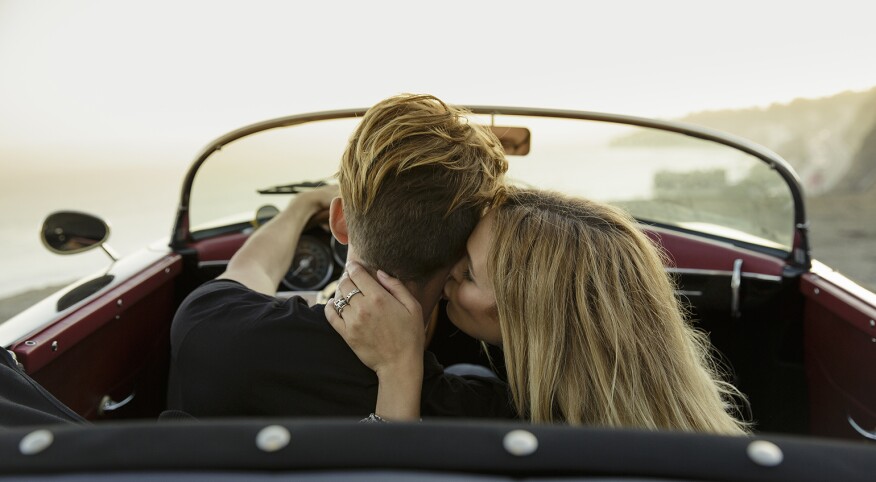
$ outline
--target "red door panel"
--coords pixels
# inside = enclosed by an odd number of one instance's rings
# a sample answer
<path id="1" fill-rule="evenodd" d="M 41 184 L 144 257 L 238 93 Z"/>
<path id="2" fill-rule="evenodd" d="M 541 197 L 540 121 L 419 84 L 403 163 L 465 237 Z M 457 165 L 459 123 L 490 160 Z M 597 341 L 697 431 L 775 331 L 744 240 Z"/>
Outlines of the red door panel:
<path id="1" fill-rule="evenodd" d="M 852 291 L 855 285 L 832 271 L 823 276 L 809 273 L 802 276 L 801 289 L 805 297 L 804 320 L 805 352 L 811 411 L 810 421 L 813 435 L 863 439 L 862 435 L 852 427 L 853 423 L 870 432 L 876 432 L 876 304 Z"/>
<path id="2" fill-rule="evenodd" d="M 169 328 L 176 306 L 175 280 L 183 268 L 179 255 L 170 255 L 78 309 L 14 348 L 17 357 L 30 375 L 59 399 L 78 413 L 89 419 L 118 416 L 125 417 L 149 417 L 157 415 L 164 406 L 169 346 Z M 134 397 L 130 404 L 116 413 L 99 413 L 103 400 L 121 401 L 133 393 Z"/>

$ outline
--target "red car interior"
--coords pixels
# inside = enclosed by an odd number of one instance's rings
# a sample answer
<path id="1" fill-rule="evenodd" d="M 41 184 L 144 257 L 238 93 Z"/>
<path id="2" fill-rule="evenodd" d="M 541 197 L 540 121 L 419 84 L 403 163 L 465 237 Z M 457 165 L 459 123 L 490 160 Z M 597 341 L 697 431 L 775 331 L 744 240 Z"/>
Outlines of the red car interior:
<path id="1" fill-rule="evenodd" d="M 809 274 L 787 276 L 783 260 L 727 243 L 648 226 L 645 231 L 664 249 L 694 323 L 708 333 L 734 383 L 748 396 L 750 416 L 759 431 L 801 433 L 853 438 L 858 437 L 848 423 L 848 416 L 866 428 L 876 425 L 876 387 L 870 386 L 862 392 L 857 387 L 866 386 L 867 368 L 876 362 L 872 308 L 819 277 Z M 28 373 L 74 410 L 90 419 L 155 417 L 164 408 L 168 357 L 168 331 L 176 307 L 190 290 L 216 274 L 216 266 L 207 274 L 198 264 L 211 261 L 220 268 L 246 239 L 246 234 L 234 233 L 193 242 L 182 254 L 170 254 L 88 304 L 14 346 L 14 351 Z M 452 343 L 442 337 L 449 329 L 438 329 L 431 347 L 446 364 L 482 356 L 475 341 L 455 332 Z M 739 312 L 733 313 L 731 281 L 736 260 L 742 260 Z M 90 367 L 90 371 L 71 376 L 70 366 Z M 133 395 L 129 403 L 117 409 L 114 405 Z"/>

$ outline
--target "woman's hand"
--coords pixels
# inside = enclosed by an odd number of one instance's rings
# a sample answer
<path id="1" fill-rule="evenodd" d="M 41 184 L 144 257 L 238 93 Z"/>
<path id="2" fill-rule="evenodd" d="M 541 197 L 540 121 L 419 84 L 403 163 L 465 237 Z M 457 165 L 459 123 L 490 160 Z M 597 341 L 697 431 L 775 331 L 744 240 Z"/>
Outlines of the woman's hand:
<path id="1" fill-rule="evenodd" d="M 375 413 L 388 420 L 415 420 L 419 418 L 420 395 L 423 375 L 423 354 L 425 339 L 425 330 L 421 307 L 418 302 L 400 281 L 378 270 L 376 281 L 360 264 L 350 263 L 339 284 L 340 314 L 336 309 L 335 298 L 325 305 L 325 314 L 330 324 L 343 338 L 364 364 L 376 372 L 380 383 Z"/>
<path id="2" fill-rule="evenodd" d="M 355 290 L 359 291 L 349 297 L 340 314 L 335 309 L 335 298 L 326 305 L 325 313 L 331 325 L 344 339 L 365 365 L 379 374 L 410 362 L 412 358 L 422 359 L 425 339 L 425 329 L 420 305 L 400 281 L 379 271 L 375 280 L 359 263 L 351 262 L 339 283 L 338 292 L 342 299 Z"/>

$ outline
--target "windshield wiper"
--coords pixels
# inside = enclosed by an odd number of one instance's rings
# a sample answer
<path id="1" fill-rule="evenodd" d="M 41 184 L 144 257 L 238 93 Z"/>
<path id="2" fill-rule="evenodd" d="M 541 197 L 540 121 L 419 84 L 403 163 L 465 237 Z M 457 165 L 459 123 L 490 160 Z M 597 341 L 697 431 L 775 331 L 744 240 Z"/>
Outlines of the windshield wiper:
<path id="1" fill-rule="evenodd" d="M 327 182 L 320 180 L 322 181 L 306 181 L 285 185 L 280 185 L 258 190 L 256 191 L 260 194 L 294 194 L 327 185 Z"/>

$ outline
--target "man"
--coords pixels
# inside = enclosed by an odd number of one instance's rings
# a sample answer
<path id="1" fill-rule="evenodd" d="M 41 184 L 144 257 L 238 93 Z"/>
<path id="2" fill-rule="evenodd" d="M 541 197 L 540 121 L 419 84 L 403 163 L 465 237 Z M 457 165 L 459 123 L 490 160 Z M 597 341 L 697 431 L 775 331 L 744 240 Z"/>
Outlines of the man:
<path id="1" fill-rule="evenodd" d="M 349 243 L 348 257 L 373 272 L 380 269 L 403 281 L 419 302 L 425 315 L 431 313 L 439 300 L 448 271 L 463 252 L 467 239 L 486 207 L 500 191 L 507 164 L 499 142 L 488 129 L 468 123 L 463 111 L 430 96 L 402 95 L 382 101 L 368 111 L 346 147 L 338 174 L 340 197 L 326 187 L 296 196 L 285 210 L 253 234 L 231 260 L 225 273 L 195 290 L 180 306 L 171 329 L 172 356 L 169 405 L 198 417 L 246 415 L 309 416 L 353 416 L 361 418 L 374 411 L 378 383 L 375 373 L 365 367 L 325 319 L 324 306 L 309 307 L 299 297 L 283 301 L 274 298 L 278 284 L 291 262 L 297 240 L 311 217 L 329 209 L 331 231 L 340 242 Z M 505 385 L 494 379 L 446 375 L 431 353 L 425 353 L 422 401 L 423 416 L 513 417 Z M 353 304 L 355 294 L 343 294 Z"/>

